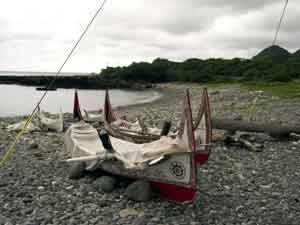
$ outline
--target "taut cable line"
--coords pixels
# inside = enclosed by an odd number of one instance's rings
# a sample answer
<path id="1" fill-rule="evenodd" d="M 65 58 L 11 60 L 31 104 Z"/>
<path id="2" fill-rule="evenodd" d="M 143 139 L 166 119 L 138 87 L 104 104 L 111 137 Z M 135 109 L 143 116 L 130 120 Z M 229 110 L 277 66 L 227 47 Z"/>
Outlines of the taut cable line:
<path id="1" fill-rule="evenodd" d="M 8 147 L 4 153 L 4 155 L 0 162 L 0 168 L 2 167 L 9 158 L 11 154 L 15 148 L 17 144 L 26 130 L 27 127 L 31 122 L 35 113 L 36 113 L 41 103 L 44 99 L 48 93 L 48 89 L 53 86 L 53 85 L 57 79 L 65 65 L 68 61 L 74 52 L 76 48 L 79 44 L 80 42 L 86 34 L 88 30 L 96 18 L 103 8 L 107 0 L 103 0 L 103 1 L 84 30 L 79 37 L 75 44 L 70 51 L 57 72 L 56 73 L 54 77 L 49 83 L 47 86 L 45 91 L 41 97 L 33 110 L 30 115 L 27 119 L 22 129 L 16 136 L 12 144 Z"/>
<path id="2" fill-rule="evenodd" d="M 278 34 L 281 27 L 282 22 L 287 8 L 289 0 L 285 0 L 285 2 L 283 10 L 278 24 L 276 29 L 274 38 L 272 44 L 273 45 L 275 45 L 277 41 Z"/>

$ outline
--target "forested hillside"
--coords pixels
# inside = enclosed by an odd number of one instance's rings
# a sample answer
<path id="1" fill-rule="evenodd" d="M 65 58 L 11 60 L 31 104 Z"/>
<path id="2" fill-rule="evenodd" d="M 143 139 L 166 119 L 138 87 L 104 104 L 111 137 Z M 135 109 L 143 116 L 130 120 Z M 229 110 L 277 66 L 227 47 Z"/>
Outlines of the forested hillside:
<path id="1" fill-rule="evenodd" d="M 175 81 L 192 82 L 218 82 L 229 81 L 252 82 L 262 81 L 263 82 L 268 82 L 279 81 L 284 82 L 299 78 L 300 76 L 300 50 L 292 54 L 286 50 L 278 46 L 270 46 L 259 53 L 251 59 L 240 59 L 242 58 L 226 59 L 217 58 L 215 59 L 208 59 L 204 60 L 195 58 L 189 59 L 183 62 L 174 62 L 166 59 L 158 58 L 151 63 L 145 62 L 133 63 L 126 67 L 109 67 L 101 71 L 100 77 L 108 79 L 139 82 L 151 82 L 155 83 Z"/>

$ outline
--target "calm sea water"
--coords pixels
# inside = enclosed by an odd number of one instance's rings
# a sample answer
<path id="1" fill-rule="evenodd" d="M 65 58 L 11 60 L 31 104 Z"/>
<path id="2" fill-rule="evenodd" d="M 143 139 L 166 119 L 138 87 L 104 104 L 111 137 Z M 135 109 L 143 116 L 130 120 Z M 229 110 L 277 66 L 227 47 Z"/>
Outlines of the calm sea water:
<path id="1" fill-rule="evenodd" d="M 57 74 L 54 72 L 37 72 L 19 71 L 0 71 L 0 76 L 54 76 Z M 87 73 L 81 73 L 69 72 L 65 73 L 65 72 L 60 74 L 63 76 L 67 76 L 84 75 L 90 75 Z"/>
<path id="2" fill-rule="evenodd" d="M 0 117 L 4 117 L 30 114 L 36 104 L 42 95 L 44 91 L 36 91 L 34 87 L 15 85 L 0 85 Z M 73 108 L 74 89 L 57 89 L 57 91 L 49 91 L 41 105 L 41 109 L 53 113 L 58 113 L 61 107 L 64 112 L 72 112 Z M 132 91 L 116 90 L 110 90 L 110 97 L 113 107 L 147 102 L 152 101 L 160 97 L 160 93 L 153 91 Z M 78 90 L 80 104 L 82 109 L 91 110 L 95 110 L 103 108 L 105 90 Z"/>

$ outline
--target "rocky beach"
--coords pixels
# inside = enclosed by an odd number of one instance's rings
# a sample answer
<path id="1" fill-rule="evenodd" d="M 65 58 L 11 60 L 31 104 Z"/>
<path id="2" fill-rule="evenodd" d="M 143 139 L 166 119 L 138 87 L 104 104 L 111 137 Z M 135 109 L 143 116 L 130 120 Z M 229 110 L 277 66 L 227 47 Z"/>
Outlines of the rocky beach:
<path id="1" fill-rule="evenodd" d="M 267 225 L 281 224 L 298 225 L 300 220 L 300 150 L 300 142 L 296 137 L 285 140 L 272 138 L 265 134 L 252 133 L 248 136 L 252 143 L 260 144 L 263 148 L 261 152 L 254 152 L 237 145 L 227 145 L 221 141 L 216 141 L 209 161 L 198 169 L 198 181 L 196 198 L 192 204 L 182 205 L 171 203 L 157 196 L 148 202 L 137 202 L 127 199 L 124 194 L 125 188 L 128 181 L 120 179 L 116 188 L 110 193 L 103 192 L 99 187 L 99 178 L 101 174 L 94 173 L 77 180 L 68 179 L 70 165 L 62 161 L 69 156 L 63 146 L 63 134 L 51 132 L 34 132 L 25 134 L 13 153 L 11 158 L 0 170 L 0 224 L 7 224 L 34 225 L 38 224 L 53 225 L 89 224 L 94 225 L 124 224 L 133 225 L 181 225 L 188 224 L 195 225 L 212 224 L 223 225 L 227 224 L 254 225 L 262 224 Z M 285 125 L 300 125 L 300 102 L 298 98 L 283 98 L 259 91 L 250 91 L 235 85 L 208 87 L 211 103 L 213 117 L 240 120 L 252 120 L 263 123 L 274 122 Z M 192 95 L 192 105 L 194 113 L 199 108 L 202 86 L 194 84 L 164 84 L 157 87 L 165 96 L 152 102 L 126 107 L 119 107 L 116 111 L 133 121 L 138 115 L 144 120 L 146 125 L 162 127 L 163 121 L 170 119 L 175 126 L 181 115 L 181 102 L 184 89 L 189 88 Z M 21 121 L 25 117 L 13 117 L 9 118 L 0 118 L 0 156 L 3 157 L 4 151 L 13 141 L 17 133 L 7 131 L 6 127 L 13 123 Z M 71 114 L 64 114 L 65 119 L 68 125 L 72 120 Z"/>

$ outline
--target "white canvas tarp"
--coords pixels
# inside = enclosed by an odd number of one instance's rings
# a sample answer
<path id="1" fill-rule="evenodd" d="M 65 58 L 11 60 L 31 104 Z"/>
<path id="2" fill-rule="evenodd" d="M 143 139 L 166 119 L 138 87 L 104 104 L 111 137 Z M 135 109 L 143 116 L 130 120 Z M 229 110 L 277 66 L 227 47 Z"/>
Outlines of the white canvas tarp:
<path id="1" fill-rule="evenodd" d="M 63 114 L 61 109 L 60 111 L 59 118 L 55 119 L 54 119 L 47 117 L 45 112 L 44 111 L 40 111 L 37 113 L 37 117 L 38 117 L 40 123 L 40 127 L 43 129 L 50 130 L 58 132 L 63 132 Z"/>
<path id="2" fill-rule="evenodd" d="M 26 132 L 31 132 L 45 130 L 49 130 L 57 132 L 63 132 L 63 123 L 64 123 L 63 119 L 63 115 L 62 111 L 60 112 L 59 117 L 60 118 L 54 119 L 50 118 L 46 116 L 46 113 L 42 111 L 38 111 L 34 116 L 32 121 L 28 124 L 26 128 Z M 25 121 L 18 122 L 7 126 L 7 130 L 10 131 L 21 131 L 26 123 L 26 119 Z"/>
<path id="3" fill-rule="evenodd" d="M 10 125 L 5 128 L 9 131 L 19 131 L 23 129 L 27 121 L 26 120 L 24 121 L 18 122 Z M 37 126 L 32 123 L 29 123 L 27 126 L 26 130 L 27 132 L 40 131 L 41 129 Z"/>
<path id="4" fill-rule="evenodd" d="M 84 109 L 85 116 L 84 119 L 85 121 L 94 122 L 103 122 L 103 116 L 101 112 L 99 113 L 94 113 L 88 112 L 88 111 Z"/>
<path id="5" fill-rule="evenodd" d="M 137 144 L 122 140 L 117 138 L 111 137 L 111 141 L 114 151 L 114 157 L 123 162 L 125 168 L 143 168 L 145 164 L 151 161 L 162 157 L 162 156 L 190 151 L 189 145 L 184 134 L 182 138 L 178 137 L 174 139 L 167 137 L 163 137 L 159 140 L 143 144 Z M 82 121 L 72 125 L 65 134 L 65 146 L 67 151 L 71 153 L 72 158 L 87 156 L 100 156 L 99 159 L 103 156 L 105 158 L 106 151 L 102 145 L 97 130 L 90 125 Z M 97 164 L 97 160 L 88 162 L 87 169 L 92 169 Z"/>
<path id="6" fill-rule="evenodd" d="M 65 148 L 69 154 L 70 153 L 72 158 L 87 156 L 96 156 L 96 155 L 100 156 L 104 155 L 106 151 L 103 147 L 98 134 L 97 130 L 90 125 L 82 121 L 79 122 L 74 124 L 69 127 L 69 128 L 66 132 L 64 138 L 64 142 Z M 99 160 L 93 160 L 86 163 L 87 167 L 86 169 L 91 170 L 95 168 Z"/>

